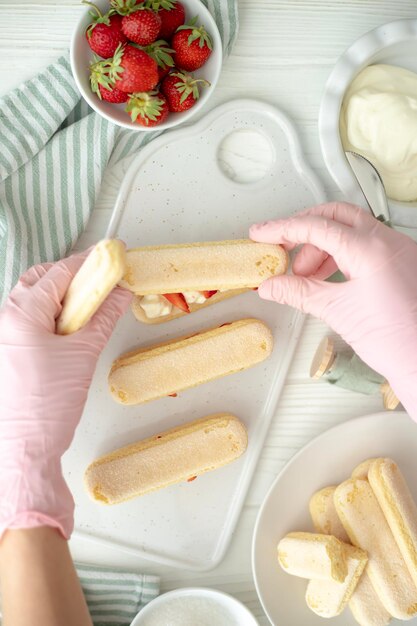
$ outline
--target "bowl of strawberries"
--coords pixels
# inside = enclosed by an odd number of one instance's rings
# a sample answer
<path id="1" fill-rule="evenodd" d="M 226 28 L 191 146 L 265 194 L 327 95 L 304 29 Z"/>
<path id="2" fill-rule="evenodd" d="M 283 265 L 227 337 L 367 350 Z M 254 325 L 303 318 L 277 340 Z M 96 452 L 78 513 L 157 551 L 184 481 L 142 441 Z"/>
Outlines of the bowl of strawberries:
<path id="1" fill-rule="evenodd" d="M 83 97 L 96 112 L 117 125 L 134 130 L 161 130 L 176 126 L 187 121 L 204 106 L 214 89 L 220 73 L 222 61 L 222 43 L 216 23 L 210 13 L 200 0 L 96 0 L 92 1 L 82 0 L 87 9 L 81 16 L 72 37 L 70 53 L 72 71 L 77 85 Z"/>

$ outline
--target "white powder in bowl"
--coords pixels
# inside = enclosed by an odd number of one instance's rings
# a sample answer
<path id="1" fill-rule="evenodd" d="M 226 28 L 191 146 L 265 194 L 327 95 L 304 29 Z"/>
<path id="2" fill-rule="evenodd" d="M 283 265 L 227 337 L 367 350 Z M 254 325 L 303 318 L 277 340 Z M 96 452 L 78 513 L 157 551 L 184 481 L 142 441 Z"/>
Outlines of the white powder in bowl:
<path id="1" fill-rule="evenodd" d="M 143 626 L 242 626 L 231 613 L 227 607 L 221 606 L 214 600 L 207 598 L 188 597 L 184 597 L 174 598 L 155 608 L 155 613 L 148 616 L 143 620 Z"/>

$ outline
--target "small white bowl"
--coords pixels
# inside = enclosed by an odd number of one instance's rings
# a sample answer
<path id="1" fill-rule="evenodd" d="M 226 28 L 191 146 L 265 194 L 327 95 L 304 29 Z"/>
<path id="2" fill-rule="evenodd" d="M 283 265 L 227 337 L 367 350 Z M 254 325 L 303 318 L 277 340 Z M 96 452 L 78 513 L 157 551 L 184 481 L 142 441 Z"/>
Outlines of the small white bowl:
<path id="1" fill-rule="evenodd" d="M 73 33 L 70 48 L 70 59 L 73 76 L 80 92 L 89 105 L 98 113 L 108 120 L 122 127 L 140 131 L 158 131 L 173 127 L 188 121 L 205 105 L 215 88 L 220 74 L 222 63 L 222 43 L 217 26 L 212 16 L 205 6 L 198 0 L 180 0 L 185 8 L 187 21 L 198 14 L 198 23 L 204 25 L 213 42 L 213 51 L 205 65 L 193 73 L 197 77 L 205 78 L 210 83 L 209 87 L 203 88 L 199 99 L 191 109 L 180 113 L 170 113 L 166 121 L 158 126 L 150 128 L 131 122 L 128 114 L 124 109 L 126 104 L 113 104 L 101 100 L 91 91 L 89 77 L 89 67 L 93 54 L 86 40 L 85 32 L 88 25 L 92 20 L 89 14 L 90 7 L 86 7 L 77 24 Z M 97 7 L 104 13 L 109 10 L 109 0 L 94 0 Z"/>
<path id="2" fill-rule="evenodd" d="M 131 626 L 146 626 L 151 625 L 166 626 L 167 622 L 161 620 L 164 613 L 171 608 L 174 612 L 177 607 L 186 606 L 187 599 L 190 603 L 190 612 L 189 617 L 194 621 L 182 621 L 177 624 L 198 626 L 202 625 L 219 626 L 259 626 L 258 622 L 246 607 L 232 596 L 219 591 L 207 588 L 184 588 L 172 591 L 159 596 L 146 605 L 132 621 Z M 215 622 L 211 623 L 208 615 L 204 613 L 204 606 L 198 602 L 212 603 L 215 618 Z M 200 622 L 198 613 L 199 609 L 204 620 Z M 168 622 L 176 625 L 177 622 Z M 222 621 L 218 620 L 221 615 Z"/>
<path id="3" fill-rule="evenodd" d="M 338 186 L 344 194 L 346 200 L 358 204 L 363 204 L 363 195 L 346 159 L 339 132 L 339 120 L 341 107 L 346 90 L 357 74 L 369 65 L 380 63 L 396 65 L 417 73 L 417 19 L 404 19 L 385 24 L 367 33 L 354 42 L 342 55 L 335 65 L 326 83 L 319 113 L 319 134 L 322 153 L 328 170 Z M 392 222 L 396 225 L 413 228 L 417 227 L 417 202 L 400 202 L 389 199 L 389 205 Z"/>

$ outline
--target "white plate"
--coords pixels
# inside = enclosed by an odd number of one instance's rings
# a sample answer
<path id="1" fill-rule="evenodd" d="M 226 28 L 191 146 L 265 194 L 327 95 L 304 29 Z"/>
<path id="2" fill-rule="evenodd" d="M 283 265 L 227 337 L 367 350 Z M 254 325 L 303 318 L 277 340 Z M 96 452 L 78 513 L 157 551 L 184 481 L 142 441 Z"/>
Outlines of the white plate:
<path id="1" fill-rule="evenodd" d="M 137 322 L 131 313 L 122 319 L 99 361 L 83 418 L 70 451 L 65 458 L 66 473 L 77 503 L 76 528 L 92 540 L 106 542 L 148 558 L 190 569 L 203 570 L 214 567 L 224 554 L 237 520 L 302 327 L 303 317 L 291 308 L 260 300 L 253 291 L 165 324 L 151 326 Z M 252 222 L 284 215 L 325 199 L 320 184 L 302 159 L 296 134 L 288 119 L 271 106 L 251 101 L 234 101 L 215 109 L 196 125 L 165 134 L 149 144 L 134 160 L 122 184 L 108 233 L 123 238 L 129 247 L 147 244 L 172 243 L 247 237 L 248 227 Z M 84 470 L 94 458 L 121 446 L 182 423 L 217 411 L 230 411 L 240 417 L 248 427 L 249 445 L 246 454 L 235 463 L 200 477 L 193 482 L 180 484 L 113 507 L 106 507 L 90 500 L 84 491 L 82 481 Z M 242 317 L 255 317 L 265 320 L 274 332 L 276 346 L 271 357 L 254 368 L 183 392 L 176 398 L 164 398 L 139 407 L 127 407 L 114 402 L 107 391 L 107 374 L 114 358 L 137 345 L 149 344 Z M 260 181 L 241 184 L 226 177 L 217 161 L 233 156 L 233 150 L 219 148 L 224 138 L 237 129 L 244 129 L 243 137 L 252 140 L 254 132 L 261 132 L 264 142 L 257 142 L 256 147 L 274 156 L 268 168 L 260 168 L 257 154 L 254 165 L 264 177 Z"/>
<path id="2" fill-rule="evenodd" d="M 307 581 L 286 574 L 279 566 L 277 560 L 277 542 L 290 531 L 314 531 L 308 509 L 309 500 L 314 492 L 328 485 L 339 483 L 349 477 L 354 467 L 366 458 L 388 456 L 397 461 L 407 480 L 414 497 L 417 501 L 417 426 L 404 412 L 387 412 L 354 419 L 332 428 L 312 441 L 293 457 L 274 482 L 261 507 L 255 526 L 252 549 L 252 564 L 256 588 L 265 612 L 273 626 L 323 626 L 326 622 L 307 608 L 304 598 Z M 343 626 L 358 626 L 347 608 L 340 616 L 331 620 L 332 624 Z M 412 626 L 417 625 L 417 617 L 407 622 Z M 392 625 L 403 623 L 393 619 Z"/>
<path id="3" fill-rule="evenodd" d="M 341 56 L 334 67 L 326 83 L 319 113 L 319 134 L 323 156 L 327 167 L 334 180 L 345 196 L 346 200 L 364 206 L 364 198 L 345 156 L 339 133 L 339 119 L 341 106 L 345 92 L 356 75 L 368 65 L 382 63 L 399 66 L 417 72 L 417 19 L 404 19 L 385 24 L 367 33 L 354 42 Z M 389 200 L 389 205 L 393 224 L 404 227 L 417 228 L 417 203 L 405 203 Z"/>

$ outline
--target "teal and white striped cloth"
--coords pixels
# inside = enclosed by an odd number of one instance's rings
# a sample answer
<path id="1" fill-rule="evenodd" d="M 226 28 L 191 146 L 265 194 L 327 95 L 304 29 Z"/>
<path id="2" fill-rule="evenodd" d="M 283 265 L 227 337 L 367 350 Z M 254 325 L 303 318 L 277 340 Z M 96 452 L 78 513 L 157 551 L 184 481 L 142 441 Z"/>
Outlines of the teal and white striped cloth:
<path id="1" fill-rule="evenodd" d="M 157 576 L 132 573 L 117 569 L 92 566 L 76 563 L 76 569 L 79 577 L 94 626 L 115 626 L 130 625 L 133 619 L 144 605 L 157 596 L 159 592 L 159 580 Z"/>
<path id="2" fill-rule="evenodd" d="M 74 82 L 67 57 L 62 57 L 36 77 L 0 99 L 0 303 L 4 300 L 18 278 L 29 266 L 41 262 L 57 260 L 68 253 L 84 229 L 92 212 L 105 168 L 138 151 L 160 133 L 134 132 L 117 127 L 92 111 L 80 96 Z M 217 22 L 222 38 L 225 56 L 229 53 L 236 38 L 238 29 L 237 0 L 202 0 L 209 9 Z"/>

